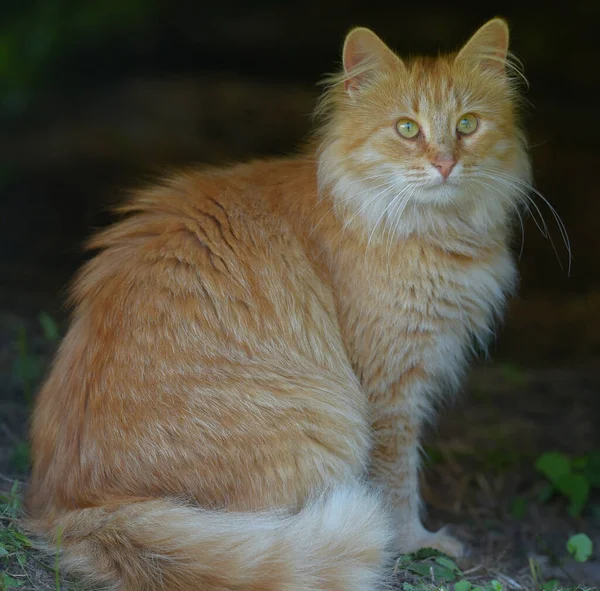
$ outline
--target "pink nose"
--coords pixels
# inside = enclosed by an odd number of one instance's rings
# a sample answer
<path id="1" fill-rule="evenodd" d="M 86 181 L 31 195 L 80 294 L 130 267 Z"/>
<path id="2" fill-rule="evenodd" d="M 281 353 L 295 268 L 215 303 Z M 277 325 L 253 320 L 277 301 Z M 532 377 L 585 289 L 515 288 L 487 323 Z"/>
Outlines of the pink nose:
<path id="1" fill-rule="evenodd" d="M 432 163 L 435 168 L 437 169 L 444 179 L 448 178 L 456 164 L 456 160 L 453 158 L 436 158 Z"/>

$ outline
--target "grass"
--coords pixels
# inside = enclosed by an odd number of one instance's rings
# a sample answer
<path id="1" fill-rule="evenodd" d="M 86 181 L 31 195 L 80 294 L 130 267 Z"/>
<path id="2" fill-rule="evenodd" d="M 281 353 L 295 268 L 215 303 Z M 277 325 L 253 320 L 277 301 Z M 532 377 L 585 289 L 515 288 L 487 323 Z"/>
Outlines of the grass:
<path id="1" fill-rule="evenodd" d="M 397 559 L 394 571 L 397 577 L 398 588 L 403 591 L 507 591 L 512 589 L 527 591 L 587 591 L 584 587 L 578 586 L 571 587 L 562 585 L 556 580 L 552 579 L 548 580 L 544 579 L 541 568 L 535 560 L 530 560 L 530 577 L 523 577 L 518 580 L 496 568 L 484 568 L 482 564 L 463 570 L 449 557 L 433 549 L 423 549 L 415 553 L 402 555 Z"/>
<path id="2" fill-rule="evenodd" d="M 39 550 L 21 526 L 23 514 L 22 505 L 22 483 L 0 476 L 1 482 L 9 487 L 5 492 L 0 492 L 0 591 L 16 590 L 23 591 L 84 591 L 84 589 L 63 575 L 60 570 L 59 563 L 59 552 L 53 555 L 49 555 Z M 60 535 L 58 547 L 60 548 Z"/>
<path id="3" fill-rule="evenodd" d="M 35 551 L 33 543 L 19 525 L 22 514 L 22 503 L 19 491 L 21 486 L 18 481 L 14 481 L 7 492 L 0 494 L 0 590 L 17 589 L 36 589 L 35 580 L 40 580 L 38 569 L 48 570 L 49 568 L 39 553 Z M 58 585 L 56 589 L 61 589 Z"/>

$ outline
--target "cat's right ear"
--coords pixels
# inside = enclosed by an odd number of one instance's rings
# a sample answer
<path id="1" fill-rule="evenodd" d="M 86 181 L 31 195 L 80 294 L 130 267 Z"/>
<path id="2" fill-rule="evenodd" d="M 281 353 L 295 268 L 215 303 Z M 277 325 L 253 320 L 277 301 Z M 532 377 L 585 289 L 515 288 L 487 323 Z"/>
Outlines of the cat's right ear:
<path id="1" fill-rule="evenodd" d="M 351 30 L 346 37 L 343 49 L 344 87 L 351 94 L 359 90 L 370 82 L 376 72 L 392 68 L 397 68 L 403 65 L 401 60 L 374 32 L 367 28 L 359 27 Z"/>

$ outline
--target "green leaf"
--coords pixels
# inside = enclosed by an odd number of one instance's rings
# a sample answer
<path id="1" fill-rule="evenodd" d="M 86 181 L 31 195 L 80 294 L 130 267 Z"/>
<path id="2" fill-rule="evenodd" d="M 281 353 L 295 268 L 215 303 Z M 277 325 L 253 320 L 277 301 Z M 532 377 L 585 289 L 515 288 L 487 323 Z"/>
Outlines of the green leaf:
<path id="1" fill-rule="evenodd" d="M 44 334 L 44 338 L 49 342 L 54 342 L 58 341 L 60 337 L 60 333 L 58 325 L 54 319 L 46 312 L 43 311 L 38 314 L 38 320 L 42 328 Z"/>
<path id="2" fill-rule="evenodd" d="M 6 573 L 1 573 L 0 583 L 2 584 L 2 589 L 6 589 L 18 587 L 22 586 L 24 583 L 24 581 L 17 580 L 12 577 Z"/>
<path id="3" fill-rule="evenodd" d="M 489 584 L 490 588 L 494 591 L 503 591 L 503 587 L 501 583 L 500 582 L 496 580 L 492 580 Z"/>
<path id="4" fill-rule="evenodd" d="M 600 452 L 591 452 L 586 458 L 587 462 L 584 468 L 584 473 L 592 487 L 600 488 Z"/>
<path id="5" fill-rule="evenodd" d="M 32 542 L 23 534 L 17 531 L 12 531 L 12 534 L 15 539 L 24 547 L 28 548 L 32 546 Z"/>
<path id="6" fill-rule="evenodd" d="M 522 520 L 525 516 L 527 512 L 528 506 L 528 500 L 521 496 L 515 498 L 511 505 L 510 509 L 512 514 L 514 518 L 518 520 Z"/>
<path id="7" fill-rule="evenodd" d="M 450 582 L 456 580 L 456 573 L 452 570 L 436 564 L 418 563 L 413 563 L 407 567 L 407 570 L 425 577 L 429 577 L 433 571 L 433 577 L 437 580 L 447 581 Z"/>
<path id="8" fill-rule="evenodd" d="M 556 490 L 554 486 L 550 483 L 546 483 L 548 484 L 542 489 L 538 495 L 538 502 L 543 504 L 550 500 L 554 494 Z"/>
<path id="9" fill-rule="evenodd" d="M 454 561 L 449 558 L 445 556 L 439 556 L 434 559 L 436 563 L 437 563 L 443 567 L 448 569 L 456 573 L 461 574 L 461 572 L 459 568 Z"/>
<path id="10" fill-rule="evenodd" d="M 555 485 L 558 490 L 568 498 L 570 502 L 568 511 L 571 516 L 578 516 L 581 512 L 588 500 L 590 491 L 590 486 L 588 481 L 583 474 L 571 473 L 564 476 L 556 481 Z"/>
<path id="11" fill-rule="evenodd" d="M 577 562 L 584 562 L 591 556 L 593 549 L 593 544 L 591 539 L 585 534 L 581 533 L 573 536 L 567 541 L 567 549 Z"/>
<path id="12" fill-rule="evenodd" d="M 432 557 L 441 556 L 445 555 L 441 552 L 433 548 L 426 547 L 418 550 L 410 555 L 413 560 L 423 560 Z"/>
<path id="13" fill-rule="evenodd" d="M 471 591 L 472 587 L 472 585 L 469 581 L 463 580 L 460 581 L 454 584 L 454 591 Z"/>
<path id="14" fill-rule="evenodd" d="M 5 556 L 9 554 L 9 552 L 3 544 L 0 544 L 0 556 Z"/>
<path id="15" fill-rule="evenodd" d="M 27 442 L 20 442 L 15 445 L 11 457 L 11 461 L 15 469 L 20 472 L 25 472 L 28 470 L 30 463 L 30 453 L 29 446 Z"/>
<path id="16" fill-rule="evenodd" d="M 541 587 L 543 591 L 556 591 L 558 587 L 559 583 L 557 579 L 553 579 L 543 583 Z"/>
<path id="17" fill-rule="evenodd" d="M 535 468 L 549 479 L 552 483 L 556 485 L 556 482 L 571 472 L 571 461 L 566 455 L 558 452 L 547 452 L 538 458 L 535 464 Z"/>
<path id="18" fill-rule="evenodd" d="M 407 566 L 407 570 L 419 575 L 424 576 L 430 576 L 430 568 L 428 564 L 422 563 L 414 563 Z"/>
<path id="19" fill-rule="evenodd" d="M 42 369 L 40 359 L 26 352 L 21 354 L 14 360 L 13 367 L 13 378 L 20 384 L 30 383 L 38 379 L 42 373 Z"/>

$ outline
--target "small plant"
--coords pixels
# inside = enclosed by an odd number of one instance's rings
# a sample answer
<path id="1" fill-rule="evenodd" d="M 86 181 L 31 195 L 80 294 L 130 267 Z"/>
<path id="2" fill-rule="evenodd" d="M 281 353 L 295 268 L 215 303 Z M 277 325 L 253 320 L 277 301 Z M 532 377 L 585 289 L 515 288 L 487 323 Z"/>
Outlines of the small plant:
<path id="1" fill-rule="evenodd" d="M 402 570 L 410 575 L 419 577 L 409 582 L 403 582 L 401 587 L 402 591 L 503 591 L 503 586 L 497 579 L 481 584 L 475 584 L 465 579 L 465 575 L 451 558 L 434 549 L 425 548 L 416 552 L 399 556 L 396 564 L 395 573 Z"/>
<path id="2" fill-rule="evenodd" d="M 593 452 L 585 456 L 571 457 L 559 452 L 546 452 L 536 460 L 535 468 L 549 480 L 549 484 L 542 492 L 539 499 L 542 503 L 546 501 L 557 492 L 567 498 L 569 502 L 568 511 L 571 516 L 579 516 L 586 505 L 592 488 L 600 488 L 600 452 Z"/>
<path id="3" fill-rule="evenodd" d="M 38 314 L 38 321 L 43 331 L 44 337 L 47 342 L 52 343 L 56 343 L 60 338 L 60 331 L 57 323 L 55 319 L 46 312 L 43 311 Z"/>
<path id="4" fill-rule="evenodd" d="M 501 583 L 497 580 L 493 580 L 488 583 L 481 586 L 475 586 L 466 580 L 462 580 L 454 584 L 454 591 L 503 591 L 503 587 Z"/>
<path id="5" fill-rule="evenodd" d="M 580 533 L 570 537 L 566 544 L 566 548 L 572 558 L 579 562 L 585 562 L 592 555 L 593 549 L 593 545 L 592 541 L 586 534 Z M 530 570 L 537 589 L 541 591 L 567 591 L 567 587 L 562 587 L 557 579 L 553 579 L 545 581 L 540 565 L 533 557 L 529 557 L 529 562 Z M 567 558 L 561 558 L 555 557 L 561 568 Z M 576 591 L 584 588 L 578 587 Z"/>
<path id="6" fill-rule="evenodd" d="M 593 550 L 593 544 L 591 539 L 585 534 L 581 533 L 571 536 L 567 542 L 567 550 L 577 562 L 586 562 L 592 554 Z"/>
<path id="7" fill-rule="evenodd" d="M 462 573 L 454 561 L 442 553 L 436 550 L 428 548 L 425 548 L 410 554 L 401 555 L 396 564 L 396 571 L 401 570 L 405 570 L 417 575 L 428 578 L 432 582 L 451 582 L 456 580 Z"/>
<path id="8" fill-rule="evenodd" d="M 24 580 L 20 578 L 15 574 L 11 575 L 7 571 L 8 564 L 15 564 L 23 570 L 28 558 L 28 551 L 32 545 L 30 541 L 17 527 L 17 521 L 21 507 L 21 501 L 18 491 L 18 482 L 15 482 L 9 494 L 0 494 L 0 590 L 6 590 L 19 587 L 24 584 Z"/>

